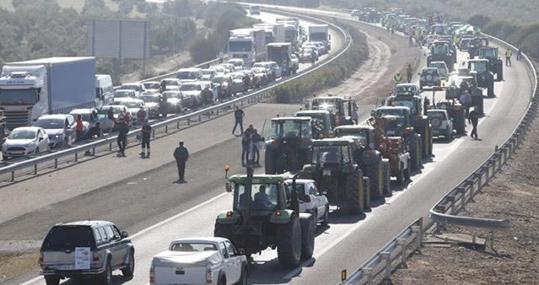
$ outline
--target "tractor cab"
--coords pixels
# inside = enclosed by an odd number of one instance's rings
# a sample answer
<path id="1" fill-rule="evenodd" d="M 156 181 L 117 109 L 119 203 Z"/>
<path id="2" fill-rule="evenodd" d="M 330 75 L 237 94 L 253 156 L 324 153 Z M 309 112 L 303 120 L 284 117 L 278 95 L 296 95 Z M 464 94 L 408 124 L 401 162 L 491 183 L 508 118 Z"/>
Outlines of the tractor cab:
<path id="1" fill-rule="evenodd" d="M 334 127 L 332 123 L 331 114 L 326 110 L 306 110 L 302 111 L 296 112 L 295 117 L 310 117 L 313 121 L 313 138 L 316 139 L 328 138 L 333 136 L 333 129 Z"/>
<path id="2" fill-rule="evenodd" d="M 395 86 L 393 94 L 396 95 L 402 95 L 419 96 L 421 92 L 419 87 L 417 84 L 409 83 L 400 83 L 402 84 L 398 84 Z"/>
<path id="3" fill-rule="evenodd" d="M 351 99 L 337 96 L 330 96 L 319 97 L 313 98 L 310 103 L 310 110 L 325 110 L 330 112 L 332 120 L 332 125 L 335 126 L 353 124 L 353 113 L 357 112 L 357 108 Z"/>
<path id="4" fill-rule="evenodd" d="M 229 178 L 229 183 L 227 187 L 227 191 L 232 191 L 234 195 L 233 202 L 233 210 L 241 212 L 247 211 L 253 216 L 261 216 L 269 218 L 273 212 L 287 208 L 289 203 L 285 189 L 284 180 L 289 177 L 285 175 L 255 175 L 251 177 L 247 175 L 234 175 Z"/>
<path id="5" fill-rule="evenodd" d="M 335 128 L 335 137 L 339 138 L 343 138 L 352 139 L 357 142 L 357 143 L 370 149 L 377 149 L 375 144 L 376 138 L 375 130 L 372 126 L 364 125 L 352 125 L 348 126 L 342 126 Z"/>
<path id="6" fill-rule="evenodd" d="M 471 71 L 476 73 L 477 83 L 479 87 L 486 88 L 488 97 L 494 97 L 494 76 L 489 67 L 489 59 L 473 59 L 468 61 L 468 67 Z"/>
<path id="7" fill-rule="evenodd" d="M 504 66 L 503 62 L 501 58 L 499 58 L 499 52 L 498 48 L 492 47 L 490 47 L 486 46 L 488 47 L 481 47 L 479 50 L 479 58 L 482 59 L 487 59 L 488 61 L 488 68 L 492 73 L 496 74 L 496 80 L 498 81 L 502 81 L 503 79 L 503 70 Z"/>
<path id="8" fill-rule="evenodd" d="M 410 108 L 403 106 L 385 106 L 374 109 L 371 113 L 371 115 L 374 119 L 391 116 L 395 116 L 401 118 L 398 120 L 403 122 L 404 126 L 408 126 L 411 125 L 410 118 L 411 117 Z"/>
<path id="9" fill-rule="evenodd" d="M 479 58 L 489 59 L 498 59 L 498 48 L 485 46 L 486 47 L 483 47 L 479 48 Z"/>
<path id="10" fill-rule="evenodd" d="M 470 71 L 475 71 L 477 74 L 479 76 L 484 73 L 488 72 L 489 68 L 488 67 L 489 63 L 488 59 L 473 59 L 468 61 L 468 69 L 472 70 Z"/>
<path id="11" fill-rule="evenodd" d="M 420 96 L 416 96 L 405 94 L 399 94 L 401 95 L 391 96 L 386 101 L 387 106 L 400 106 L 409 108 L 410 112 L 411 115 L 415 117 L 416 116 L 420 116 L 423 114 L 422 105 L 422 100 Z"/>

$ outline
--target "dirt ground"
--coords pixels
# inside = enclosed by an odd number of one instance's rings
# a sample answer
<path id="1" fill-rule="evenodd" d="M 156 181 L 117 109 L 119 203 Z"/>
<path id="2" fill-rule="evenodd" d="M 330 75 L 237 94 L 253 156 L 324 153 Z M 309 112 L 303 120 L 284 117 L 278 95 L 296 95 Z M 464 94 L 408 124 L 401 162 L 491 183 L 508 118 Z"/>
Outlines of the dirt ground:
<path id="1" fill-rule="evenodd" d="M 528 284 L 539 284 L 539 151 L 539 119 L 532 124 L 524 143 L 511 159 L 482 192 L 475 197 L 475 203 L 468 203 L 466 216 L 510 219 L 512 226 L 511 230 L 495 232 L 494 248 L 496 252 L 489 249 L 484 250 L 480 249 L 475 250 L 466 246 L 451 244 L 427 244 L 407 262 L 407 268 L 397 270 L 392 277 L 391 284 Z M 444 232 L 469 234 L 476 233 L 483 237 L 488 237 L 488 232 L 476 229 L 451 226 Z"/>
<path id="2" fill-rule="evenodd" d="M 28 269 L 36 267 L 38 264 L 38 260 L 39 254 L 36 250 L 32 252 L 25 252 L 21 253 L 4 255 L 0 255 L 0 283 L 28 272 Z"/>

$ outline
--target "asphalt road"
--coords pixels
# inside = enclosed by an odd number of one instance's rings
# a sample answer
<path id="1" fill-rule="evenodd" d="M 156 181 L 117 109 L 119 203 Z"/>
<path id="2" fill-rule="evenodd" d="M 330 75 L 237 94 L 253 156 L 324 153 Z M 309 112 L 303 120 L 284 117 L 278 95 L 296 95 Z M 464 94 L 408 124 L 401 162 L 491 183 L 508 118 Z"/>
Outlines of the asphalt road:
<path id="1" fill-rule="evenodd" d="M 136 248 L 137 268 L 134 279 L 126 284 L 147 284 L 149 264 L 153 255 L 166 248 L 170 240 L 181 237 L 211 235 L 215 217 L 221 211 L 231 207 L 230 195 L 223 193 L 223 164 L 230 163 L 235 171 L 239 171 L 239 140 L 230 137 L 227 127 L 231 126 L 231 117 L 218 121 L 213 121 L 180 133 L 168 142 L 162 156 L 171 155 L 173 146 L 180 136 L 187 141 L 196 139 L 205 146 L 193 155 L 188 174 L 189 185 L 175 185 L 175 165 L 161 161 L 162 166 L 156 169 L 154 164 L 150 170 L 112 184 L 106 184 L 100 189 L 71 196 L 71 200 L 48 205 L 0 225 L 0 235 L 11 234 L 0 239 L 19 239 L 25 237 L 37 239 L 54 220 L 73 219 L 74 213 L 84 219 L 84 209 L 96 209 L 86 214 L 88 218 L 99 218 L 110 219 L 136 233 L 133 238 Z M 279 268 L 273 251 L 266 251 L 260 256 L 256 256 L 251 272 L 250 284 L 334 284 L 339 281 L 341 268 L 350 271 L 373 254 L 403 228 L 419 217 L 425 217 L 434 203 L 463 178 L 476 169 L 511 132 L 527 105 L 531 87 L 524 65 L 517 63 L 506 73 L 506 82 L 496 84 L 497 99 L 486 99 L 487 116 L 481 120 L 479 131 L 482 141 L 474 141 L 466 137 L 456 139 L 450 143 L 436 144 L 434 150 L 435 156 L 406 188 L 396 191 L 391 198 L 381 201 L 366 215 L 344 217 L 335 215 L 330 216 L 330 227 L 319 230 L 314 258 L 296 270 L 286 271 Z M 292 112 L 295 106 L 258 105 L 248 109 L 248 114 L 260 129 L 265 117 L 271 117 L 273 113 Z M 122 159 L 95 160 L 118 172 L 137 167 L 137 163 L 122 163 Z M 128 156 L 134 156 L 137 150 L 132 148 Z M 117 284 L 126 283 L 120 278 L 115 278 Z M 42 284 L 40 280 L 25 284 Z M 66 191 L 61 191 L 57 195 L 64 197 Z M 142 163 L 155 163 L 153 158 Z M 219 141 L 210 146 L 209 140 Z M 376 31 L 370 31 L 376 38 Z"/>

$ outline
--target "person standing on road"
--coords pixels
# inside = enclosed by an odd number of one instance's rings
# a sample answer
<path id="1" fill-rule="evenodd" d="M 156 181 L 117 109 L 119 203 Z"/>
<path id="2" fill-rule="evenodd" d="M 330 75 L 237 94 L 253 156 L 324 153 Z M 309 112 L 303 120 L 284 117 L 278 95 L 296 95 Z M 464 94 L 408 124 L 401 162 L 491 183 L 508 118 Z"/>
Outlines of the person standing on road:
<path id="1" fill-rule="evenodd" d="M 522 49 L 519 47 L 517 54 L 517 61 L 520 61 L 522 58 Z"/>
<path id="2" fill-rule="evenodd" d="M 471 96 L 468 90 L 466 89 L 465 89 L 459 99 L 460 102 L 463 106 L 465 110 L 465 116 L 469 116 L 469 110 L 471 106 L 472 100 Z"/>
<path id="3" fill-rule="evenodd" d="M 159 103 L 159 108 L 163 118 L 166 118 L 168 114 L 168 110 L 167 95 L 165 94 L 163 94 Z"/>
<path id="4" fill-rule="evenodd" d="M 82 120 L 82 116 L 81 115 L 77 115 L 76 123 L 75 127 L 76 133 L 76 141 L 78 141 L 82 140 L 84 131 L 84 125 Z"/>
<path id="5" fill-rule="evenodd" d="M 129 128 L 127 124 L 123 118 L 119 120 L 118 126 L 118 130 L 117 143 L 119 150 L 118 156 L 125 157 L 125 151 L 127 144 L 127 135 L 129 131 Z"/>
<path id="6" fill-rule="evenodd" d="M 478 140 L 477 128 L 478 124 L 479 114 L 473 109 L 469 112 L 468 120 L 472 125 L 472 131 L 470 135 L 472 137 L 476 140 Z"/>
<path id="7" fill-rule="evenodd" d="M 410 83 L 412 81 L 413 71 L 411 64 L 408 64 L 406 72 L 407 72 L 407 82 Z"/>
<path id="8" fill-rule="evenodd" d="M 235 123 L 233 128 L 232 133 L 234 136 L 237 127 L 239 126 L 240 128 L 240 136 L 243 135 L 243 125 L 244 111 L 242 110 L 238 107 L 237 106 L 234 112 Z"/>
<path id="9" fill-rule="evenodd" d="M 401 82 L 402 78 L 401 74 L 402 73 L 398 72 L 394 75 L 393 81 L 394 80 L 395 85 L 399 84 Z"/>
<path id="10" fill-rule="evenodd" d="M 510 67 L 512 66 L 511 59 L 512 55 L 512 51 L 511 49 L 507 49 L 505 52 L 506 64 L 506 66 Z"/>
<path id="11" fill-rule="evenodd" d="M 142 135 L 141 152 L 140 154 L 142 158 L 149 158 L 150 156 L 150 141 L 151 137 L 152 129 L 151 125 L 149 123 L 145 122 L 142 128 Z"/>
<path id="12" fill-rule="evenodd" d="M 242 148 L 242 154 L 241 156 L 242 166 L 246 166 L 249 162 L 249 158 L 252 136 L 254 130 L 253 125 L 249 125 L 249 126 L 245 131 L 242 136 L 242 142 L 241 140 Z"/>
<path id="13" fill-rule="evenodd" d="M 256 167 L 260 167 L 259 161 L 260 155 L 259 149 L 259 145 L 263 140 L 259 133 L 258 135 L 257 129 L 253 129 L 250 142 L 251 146 L 250 148 L 251 150 L 251 154 L 250 159 L 251 157 L 251 163 L 255 165 Z"/>
<path id="14" fill-rule="evenodd" d="M 185 179 L 185 169 L 186 163 L 189 157 L 189 153 L 186 147 L 184 147 L 184 143 L 185 142 L 181 141 L 179 143 L 179 147 L 176 148 L 173 155 L 177 163 L 178 172 L 179 178 L 178 183 L 188 183 Z"/>
<path id="15" fill-rule="evenodd" d="M 146 121 L 147 115 L 147 113 L 142 106 L 141 106 L 139 110 L 137 112 L 137 122 L 143 126 Z"/>

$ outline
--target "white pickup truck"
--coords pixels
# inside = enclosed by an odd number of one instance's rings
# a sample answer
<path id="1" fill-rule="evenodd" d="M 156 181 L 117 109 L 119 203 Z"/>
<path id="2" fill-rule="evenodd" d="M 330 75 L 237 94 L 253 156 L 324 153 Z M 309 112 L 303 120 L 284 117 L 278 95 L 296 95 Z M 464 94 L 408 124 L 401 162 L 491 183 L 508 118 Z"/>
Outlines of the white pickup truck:
<path id="1" fill-rule="evenodd" d="M 246 256 L 240 254 L 229 240 L 225 238 L 211 237 L 206 238 L 197 238 L 179 239 L 174 241 L 170 244 L 169 249 L 154 256 L 150 270 L 150 285 L 175 284 L 209 284 L 216 285 L 239 284 L 247 284 L 247 273 L 248 265 Z"/>

